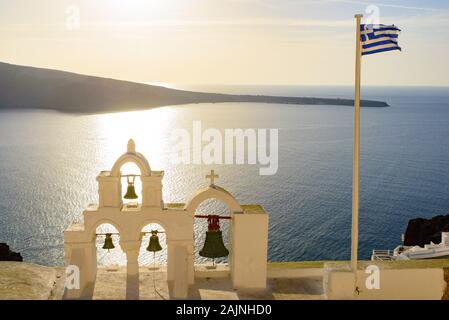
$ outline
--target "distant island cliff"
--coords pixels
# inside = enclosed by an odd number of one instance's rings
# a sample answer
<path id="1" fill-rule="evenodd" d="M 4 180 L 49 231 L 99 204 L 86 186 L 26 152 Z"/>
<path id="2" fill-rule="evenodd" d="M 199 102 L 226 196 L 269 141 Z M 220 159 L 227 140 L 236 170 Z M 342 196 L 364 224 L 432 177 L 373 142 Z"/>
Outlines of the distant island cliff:
<path id="1" fill-rule="evenodd" d="M 294 97 L 255 95 L 242 95 L 198 92 L 173 89 L 164 87 L 78 74 L 74 73 L 47 69 L 16 65 L 5 63 L 0 63 L 0 109 L 49 109 L 74 113 L 92 113 L 115 112 L 145 109 L 164 106 L 197 103 L 247 102 L 266 103 L 311 105 L 335 105 L 352 106 L 354 101 L 350 99 L 303 97 Z M 362 100 L 361 107 L 388 107 L 387 103 L 382 101 Z"/>

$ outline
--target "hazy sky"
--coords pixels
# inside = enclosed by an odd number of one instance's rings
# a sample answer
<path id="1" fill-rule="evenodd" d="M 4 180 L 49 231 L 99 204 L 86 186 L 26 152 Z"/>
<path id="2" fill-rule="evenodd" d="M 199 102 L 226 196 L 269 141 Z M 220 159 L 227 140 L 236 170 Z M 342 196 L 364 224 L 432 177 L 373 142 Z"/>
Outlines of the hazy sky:
<path id="1" fill-rule="evenodd" d="M 353 83 L 355 31 L 353 14 L 370 12 L 364 15 L 374 19 L 378 14 L 381 23 L 398 25 L 402 30 L 400 41 L 403 50 L 363 57 L 363 84 L 382 85 L 449 85 L 449 1 L 395 1 L 383 0 L 378 2 L 343 0 L 105 0 L 0 0 L 0 61 L 59 69 L 75 72 L 143 82 L 190 84 L 306 84 L 347 85 Z"/>

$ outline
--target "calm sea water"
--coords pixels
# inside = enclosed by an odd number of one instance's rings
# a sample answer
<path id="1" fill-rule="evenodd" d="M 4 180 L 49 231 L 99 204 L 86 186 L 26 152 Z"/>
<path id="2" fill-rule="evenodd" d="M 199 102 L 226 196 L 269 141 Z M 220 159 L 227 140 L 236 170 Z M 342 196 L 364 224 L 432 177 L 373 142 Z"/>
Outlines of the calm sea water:
<path id="1" fill-rule="evenodd" d="M 326 259 L 350 259 L 353 111 L 352 107 L 225 103 L 165 107 L 147 111 L 96 115 L 73 115 L 47 111 L 0 111 L 0 242 L 6 242 L 29 261 L 50 265 L 63 263 L 63 230 L 73 221 L 82 221 L 82 210 L 88 203 L 97 202 L 97 184 L 95 177 L 102 170 L 109 170 L 117 157 L 125 151 L 127 139 L 134 138 L 139 151 L 145 154 L 154 170 L 165 170 L 163 197 L 166 202 L 183 202 L 199 187 L 206 185 L 205 174 L 213 167 L 194 165 L 173 165 L 170 160 L 171 146 L 169 135 L 173 128 L 191 129 L 193 120 L 201 120 L 204 128 L 279 128 L 279 169 L 275 176 L 262 176 L 258 174 L 259 165 L 213 165 L 220 176 L 217 183 L 231 192 L 241 203 L 261 203 L 270 214 L 269 241 L 269 260 L 276 261 Z M 428 87 L 400 88 L 367 87 L 363 91 L 363 98 L 385 100 L 392 104 L 390 108 L 362 108 L 361 146 L 360 256 L 368 259 L 372 248 L 391 248 L 397 245 L 409 219 L 449 213 L 449 89 Z M 235 87 L 214 86 L 205 87 L 193 86 L 188 89 L 242 93 L 333 97 L 352 97 L 352 87 L 241 86 Z M 99 264 L 124 263 L 125 259 L 115 238 L 116 248 L 109 253 L 99 250 Z M 209 201 L 200 208 L 200 212 L 226 212 L 226 206 Z M 198 221 L 196 227 L 196 246 L 198 251 L 204 241 L 205 221 Z M 142 264 L 152 263 L 152 257 L 144 251 L 148 241 L 145 237 L 140 260 Z M 157 255 L 157 260 L 164 261 L 166 252 Z M 225 222 L 221 228 L 228 232 L 228 226 Z"/>

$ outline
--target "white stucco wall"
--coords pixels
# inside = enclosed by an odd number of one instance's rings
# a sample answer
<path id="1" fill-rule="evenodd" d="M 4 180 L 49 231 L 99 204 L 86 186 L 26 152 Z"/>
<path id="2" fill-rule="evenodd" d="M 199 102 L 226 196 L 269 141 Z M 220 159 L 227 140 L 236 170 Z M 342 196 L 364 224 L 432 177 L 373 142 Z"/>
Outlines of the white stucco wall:
<path id="1" fill-rule="evenodd" d="M 440 300 L 442 297 L 446 288 L 446 283 L 444 279 L 444 273 L 443 268 L 408 268 L 392 269 L 380 268 L 380 284 L 379 289 L 368 289 L 366 286 L 366 281 L 369 274 L 365 273 L 365 270 L 358 270 L 357 277 L 357 284 L 361 294 L 354 294 L 354 274 L 348 270 L 325 268 L 324 272 L 323 283 L 326 296 L 329 299 L 365 299 L 410 300 L 420 299 Z"/>
<path id="2" fill-rule="evenodd" d="M 231 231 L 232 239 L 232 248 L 230 257 L 231 265 L 231 271 L 234 288 L 238 289 L 243 288 L 250 288 L 259 289 L 266 288 L 267 270 L 268 234 L 268 214 L 257 214 L 245 213 L 243 214 L 232 214 L 232 227 Z"/>

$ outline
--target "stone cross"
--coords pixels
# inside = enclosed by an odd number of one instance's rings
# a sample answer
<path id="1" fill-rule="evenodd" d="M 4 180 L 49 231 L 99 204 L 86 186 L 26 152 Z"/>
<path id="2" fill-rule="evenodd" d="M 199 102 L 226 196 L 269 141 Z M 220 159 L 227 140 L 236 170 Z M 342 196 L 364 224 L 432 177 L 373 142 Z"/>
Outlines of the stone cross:
<path id="1" fill-rule="evenodd" d="M 206 175 L 206 179 L 210 179 L 210 184 L 211 186 L 214 185 L 214 180 L 215 178 L 219 178 L 220 177 L 216 174 L 215 174 L 214 170 L 211 170 L 210 174 Z"/>

